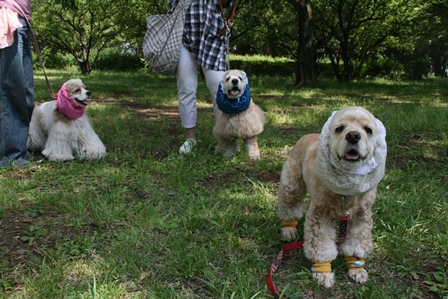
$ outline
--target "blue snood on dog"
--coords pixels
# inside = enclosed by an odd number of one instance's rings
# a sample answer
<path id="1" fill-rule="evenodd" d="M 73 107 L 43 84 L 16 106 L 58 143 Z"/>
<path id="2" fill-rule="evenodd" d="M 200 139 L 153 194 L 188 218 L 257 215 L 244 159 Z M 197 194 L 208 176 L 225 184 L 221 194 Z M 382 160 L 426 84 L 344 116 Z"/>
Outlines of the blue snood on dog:
<path id="1" fill-rule="evenodd" d="M 216 98 L 216 102 L 219 108 L 223 113 L 231 115 L 240 113 L 248 109 L 250 105 L 251 100 L 249 84 L 247 84 L 244 93 L 239 98 L 235 99 L 229 99 L 228 96 L 224 93 L 222 85 L 222 80 L 219 85 Z"/>

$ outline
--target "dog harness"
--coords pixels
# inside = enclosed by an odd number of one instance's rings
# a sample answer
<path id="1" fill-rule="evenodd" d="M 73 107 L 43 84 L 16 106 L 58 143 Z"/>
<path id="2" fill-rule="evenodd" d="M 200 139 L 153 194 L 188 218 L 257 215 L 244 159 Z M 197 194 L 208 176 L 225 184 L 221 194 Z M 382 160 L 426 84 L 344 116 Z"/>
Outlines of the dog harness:
<path id="1" fill-rule="evenodd" d="M 73 99 L 70 98 L 66 89 L 65 83 L 64 83 L 58 93 L 56 97 L 56 102 L 58 110 L 66 116 L 71 119 L 76 119 L 82 117 L 85 111 L 85 107 L 79 106 L 75 104 Z"/>
<path id="2" fill-rule="evenodd" d="M 231 115 L 237 114 L 242 112 L 248 109 L 250 105 L 251 99 L 249 84 L 247 84 L 244 93 L 239 98 L 235 99 L 229 99 L 223 90 L 222 80 L 219 85 L 216 98 L 216 102 L 219 108 L 223 113 Z"/>

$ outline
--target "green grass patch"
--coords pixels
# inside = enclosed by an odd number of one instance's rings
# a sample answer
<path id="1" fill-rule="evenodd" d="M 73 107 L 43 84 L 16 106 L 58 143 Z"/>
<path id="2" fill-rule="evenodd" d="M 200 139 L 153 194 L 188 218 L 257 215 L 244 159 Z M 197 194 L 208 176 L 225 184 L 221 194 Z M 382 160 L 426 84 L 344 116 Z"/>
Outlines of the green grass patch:
<path id="1" fill-rule="evenodd" d="M 295 89 L 292 76 L 249 76 L 253 98 L 266 111 L 267 123 L 265 130 L 259 137 L 262 159 L 257 163 L 251 163 L 243 151 L 231 160 L 214 154 L 215 140 L 211 133 L 214 122 L 211 103 L 204 82 L 200 81 L 198 96 L 198 148 L 189 156 L 180 156 L 177 152 L 185 137 L 177 112 L 176 79 L 141 71 L 130 73 L 97 72 L 81 78 L 92 93 L 94 102 L 87 109 L 95 129 L 107 148 L 107 157 L 98 161 L 75 161 L 63 163 L 41 161 L 26 169 L 0 169 L 0 298 L 272 298 L 265 283 L 270 263 L 283 246 L 279 231 L 280 227 L 274 204 L 286 147 L 293 146 L 302 135 L 318 132 L 333 110 L 349 105 L 359 105 L 368 108 L 386 125 L 388 153 L 386 174 L 378 189 L 378 197 L 374 207 L 374 252 L 368 261 L 369 281 L 364 285 L 355 285 L 346 275 L 343 261 L 339 258 L 333 265 L 336 275 L 336 285 L 328 290 L 316 285 L 309 275 L 310 263 L 300 250 L 287 254 L 281 267 L 274 277 L 275 283 L 287 298 L 448 298 L 448 188 L 448 79 L 433 79 L 417 82 L 399 82 L 379 80 L 340 84 L 330 81 L 322 81 L 312 87 Z M 49 70 L 49 76 L 55 92 L 67 79 L 80 76 L 74 71 Z M 36 102 L 51 100 L 42 73 L 36 73 Z"/>

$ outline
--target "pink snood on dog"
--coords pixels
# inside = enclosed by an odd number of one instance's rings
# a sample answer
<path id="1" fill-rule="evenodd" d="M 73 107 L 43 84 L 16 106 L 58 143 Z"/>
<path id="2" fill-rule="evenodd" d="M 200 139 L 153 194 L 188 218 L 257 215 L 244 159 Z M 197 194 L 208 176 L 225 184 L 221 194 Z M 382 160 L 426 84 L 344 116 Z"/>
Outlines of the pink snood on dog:
<path id="1" fill-rule="evenodd" d="M 69 118 L 74 119 L 80 118 L 84 113 L 85 111 L 85 107 L 79 106 L 75 104 L 74 100 L 70 98 L 66 89 L 65 83 L 64 83 L 58 93 L 57 96 L 56 102 L 58 110 Z"/>

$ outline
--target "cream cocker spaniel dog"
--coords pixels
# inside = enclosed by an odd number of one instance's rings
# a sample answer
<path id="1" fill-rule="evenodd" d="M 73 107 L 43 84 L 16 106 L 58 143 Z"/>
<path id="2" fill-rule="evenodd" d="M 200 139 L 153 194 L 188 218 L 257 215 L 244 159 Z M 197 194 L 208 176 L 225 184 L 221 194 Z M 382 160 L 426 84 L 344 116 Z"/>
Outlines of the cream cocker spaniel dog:
<path id="1" fill-rule="evenodd" d="M 373 250 L 372 233 L 373 222 L 371 208 L 376 198 L 377 186 L 384 174 L 387 149 L 385 137 L 387 133 L 382 123 L 367 110 L 361 107 L 346 107 L 333 113 L 324 126 L 320 135 L 316 134 L 305 135 L 289 150 L 287 159 L 284 163 L 278 192 L 277 209 L 279 218 L 283 221 L 282 235 L 289 240 L 297 238 L 296 222 L 303 216 L 305 209 L 304 196 L 309 193 L 310 201 L 304 224 L 304 253 L 312 262 L 311 271 L 319 283 L 330 288 L 334 283 L 334 275 L 331 270 L 331 263 L 340 253 L 345 256 L 349 276 L 358 283 L 365 283 L 369 276 L 364 268 L 365 260 Z M 345 242 L 336 245 L 337 237 L 335 222 L 344 211 L 350 214 Z"/>
<path id="2" fill-rule="evenodd" d="M 246 149 L 250 160 L 255 161 L 260 160 L 260 153 L 257 140 L 257 136 L 263 131 L 265 123 L 265 118 L 264 113 L 260 107 L 253 102 L 251 95 L 246 73 L 240 70 L 228 70 L 219 85 L 216 99 L 216 103 L 219 109 L 216 119 L 215 125 L 213 129 L 213 133 L 216 137 L 218 141 L 215 153 L 223 153 L 225 157 L 232 157 L 238 152 L 237 139 L 241 138 L 245 141 Z"/>

